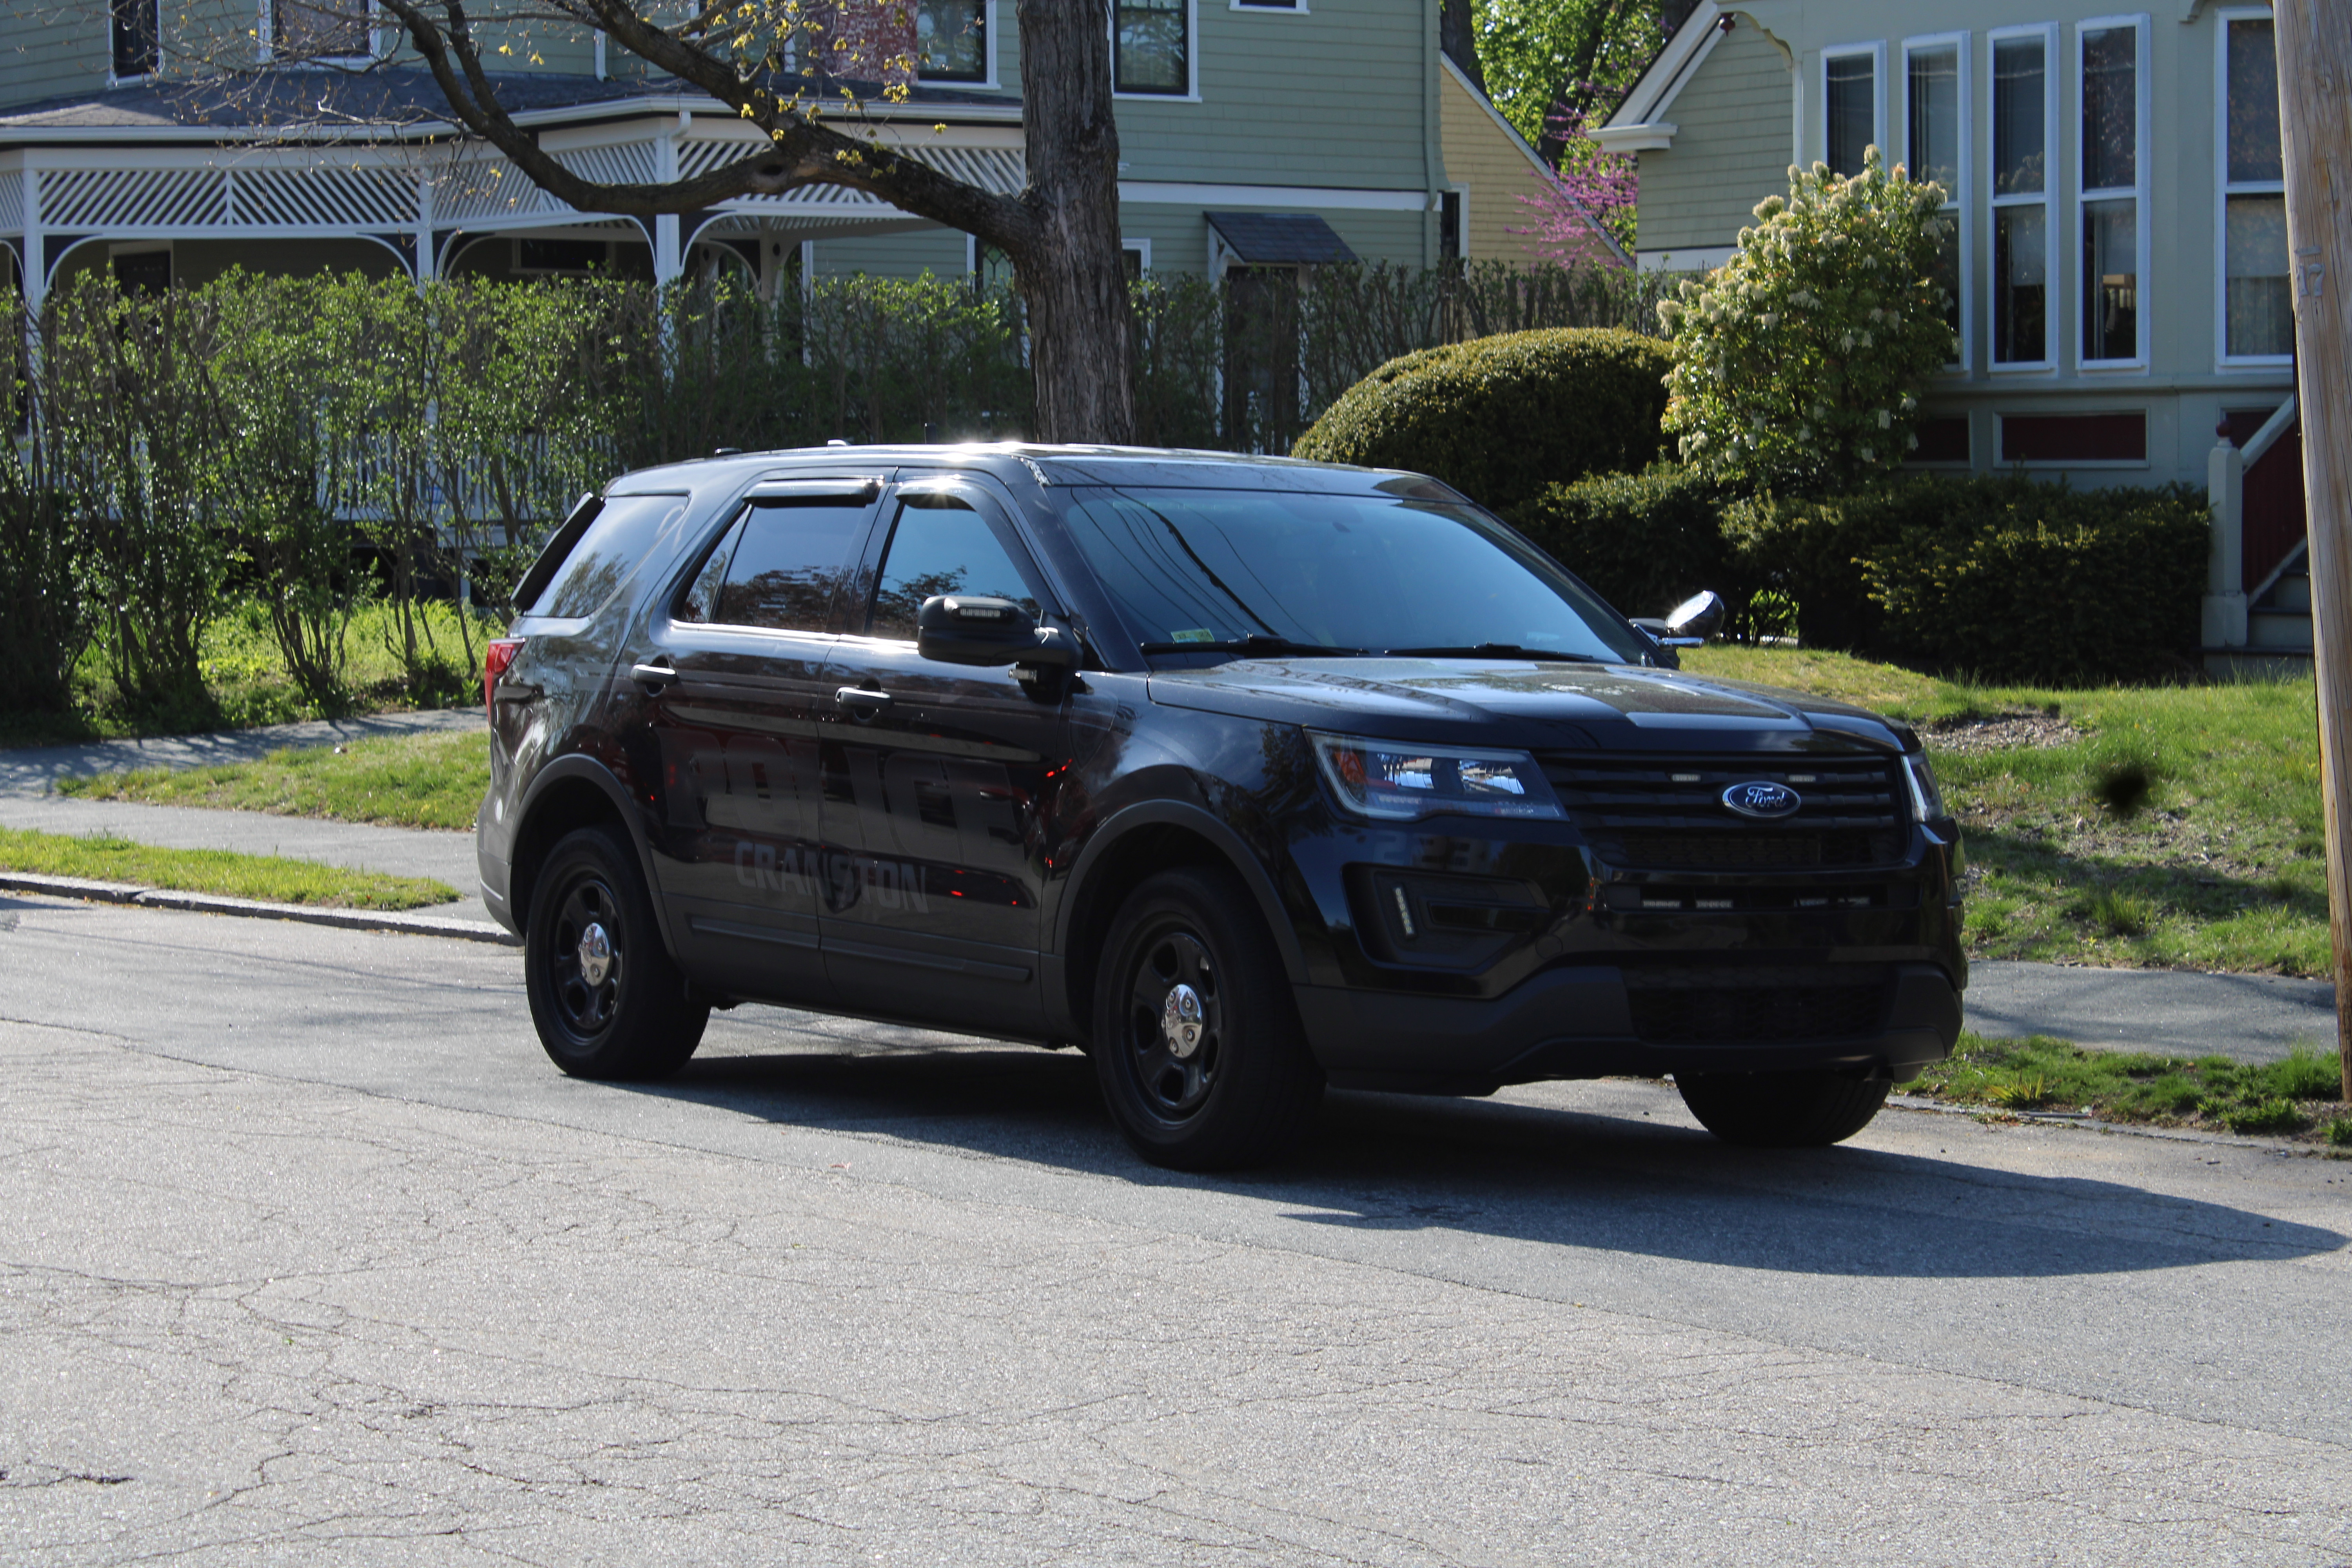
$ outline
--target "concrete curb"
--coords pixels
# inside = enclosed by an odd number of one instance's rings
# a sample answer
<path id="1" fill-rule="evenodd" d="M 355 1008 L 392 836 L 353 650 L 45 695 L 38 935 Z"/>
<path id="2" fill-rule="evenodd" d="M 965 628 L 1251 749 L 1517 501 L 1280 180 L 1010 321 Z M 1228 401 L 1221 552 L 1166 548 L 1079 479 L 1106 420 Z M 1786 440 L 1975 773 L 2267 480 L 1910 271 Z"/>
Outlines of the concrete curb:
<path id="1" fill-rule="evenodd" d="M 2300 1143 L 2284 1137 L 2209 1132 L 2133 1122 L 2102 1121 L 2077 1113 L 2056 1113 L 1960 1104 L 1895 1093 L 1886 1101 L 1887 1108 L 1937 1115 L 2014 1119 L 2018 1123 L 2072 1128 L 2084 1131 L 2278 1153 L 2339 1159 L 2347 1157 L 2343 1152 L 2329 1146 Z"/>
<path id="2" fill-rule="evenodd" d="M 86 900 L 248 918 L 275 919 L 342 929 L 423 935 L 518 947 L 521 941 L 495 924 L 398 912 L 320 907 L 248 900 L 207 893 L 163 889 L 101 880 L 0 871 L 0 890 L 35 893 Z"/>

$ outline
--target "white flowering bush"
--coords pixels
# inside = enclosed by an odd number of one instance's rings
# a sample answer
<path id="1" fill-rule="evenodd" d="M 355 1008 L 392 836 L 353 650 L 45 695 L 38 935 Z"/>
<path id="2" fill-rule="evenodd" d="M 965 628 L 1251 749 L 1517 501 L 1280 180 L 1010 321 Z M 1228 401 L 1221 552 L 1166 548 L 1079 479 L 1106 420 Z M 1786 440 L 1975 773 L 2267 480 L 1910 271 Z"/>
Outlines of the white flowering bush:
<path id="1" fill-rule="evenodd" d="M 1844 484 L 1900 464 L 1914 444 L 1920 388 L 1957 354 L 1937 258 L 1948 220 L 1938 215 L 1946 195 L 1936 183 L 1911 181 L 1900 165 L 1889 171 L 1874 146 L 1862 174 L 1842 179 L 1819 162 L 1808 172 L 1791 166 L 1790 195 L 1769 197 L 1754 209 L 1758 226 L 1740 230 L 1737 252 L 1703 281 L 1687 281 L 1658 308 L 1673 354 L 1664 428 L 1679 437 L 1682 458 L 1719 479 L 1750 487 L 1815 489 Z"/>

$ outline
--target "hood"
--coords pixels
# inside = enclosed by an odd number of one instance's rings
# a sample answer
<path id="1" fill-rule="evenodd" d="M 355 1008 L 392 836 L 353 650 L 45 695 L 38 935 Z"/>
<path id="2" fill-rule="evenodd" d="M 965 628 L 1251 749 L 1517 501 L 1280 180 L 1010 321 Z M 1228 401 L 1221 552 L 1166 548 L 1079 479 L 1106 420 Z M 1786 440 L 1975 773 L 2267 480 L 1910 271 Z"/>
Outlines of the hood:
<path id="1" fill-rule="evenodd" d="M 1154 673 L 1148 681 L 1151 699 L 1161 705 L 1392 738 L 1539 748 L 1619 750 L 1772 750 L 1828 744 L 1895 752 L 1917 745 L 1907 727 L 1853 707 L 1805 694 L 1648 668 L 1527 660 L 1291 657 L 1236 661 L 1204 669 Z"/>

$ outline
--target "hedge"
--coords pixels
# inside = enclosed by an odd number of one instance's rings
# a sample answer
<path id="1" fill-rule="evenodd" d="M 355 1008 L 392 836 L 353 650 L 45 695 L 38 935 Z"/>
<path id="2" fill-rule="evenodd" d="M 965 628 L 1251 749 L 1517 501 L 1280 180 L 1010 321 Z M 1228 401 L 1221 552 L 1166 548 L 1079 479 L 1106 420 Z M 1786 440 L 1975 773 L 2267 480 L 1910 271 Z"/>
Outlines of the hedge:
<path id="1" fill-rule="evenodd" d="M 1639 474 L 1611 473 L 1548 487 L 1540 495 L 1504 514 L 1514 525 L 1627 615 L 1655 616 L 1703 588 L 1729 592 L 1730 576 L 1721 526 L 1719 487 L 1694 468 L 1661 463 Z"/>
<path id="2" fill-rule="evenodd" d="M 1497 511 L 1517 509 L 1553 485 L 1595 473 L 1643 468 L 1661 454 L 1668 354 L 1660 342 L 1622 330 L 1574 328 L 1510 333 L 1421 351 L 1388 362 L 1343 394 L 1291 449 L 1295 458 L 1407 469 L 1433 475 Z"/>
<path id="3" fill-rule="evenodd" d="M 1737 627 L 1759 593 L 1775 592 L 1794 602 L 1803 642 L 1989 679 L 2063 682 L 2146 679 L 2177 673 L 2195 658 L 2210 536 L 2206 498 L 2188 486 L 2080 491 L 2011 476 L 1905 479 L 1850 494 L 1792 501 L 1763 497 L 1726 500 L 1703 477 L 1664 463 L 1640 474 L 1612 474 L 1553 487 L 1507 515 L 1523 531 L 1628 614 L 1654 614 L 1703 586 L 1723 593 Z"/>

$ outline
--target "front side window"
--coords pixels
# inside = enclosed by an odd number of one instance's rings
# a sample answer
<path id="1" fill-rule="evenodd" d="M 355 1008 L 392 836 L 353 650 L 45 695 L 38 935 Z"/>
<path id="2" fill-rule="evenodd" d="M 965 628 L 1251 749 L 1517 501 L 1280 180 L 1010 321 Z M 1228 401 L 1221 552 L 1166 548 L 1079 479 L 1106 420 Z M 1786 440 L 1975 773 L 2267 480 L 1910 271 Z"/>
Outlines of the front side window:
<path id="1" fill-rule="evenodd" d="M 1106 489 L 1084 491 L 1066 515 L 1068 531 L 1139 644 L 1178 654 L 1190 644 L 1234 645 L 1255 637 L 1345 653 L 1499 647 L 1612 663 L 1640 663 L 1644 646 L 1584 587 L 1508 531 L 1464 506 L 1398 494 L 1342 495 L 1221 489 Z"/>
<path id="2" fill-rule="evenodd" d="M 144 77 L 157 70 L 160 63 L 160 0 L 110 0 L 111 72 L 118 80 Z"/>
<path id="3" fill-rule="evenodd" d="M 2039 364 L 2048 361 L 2050 226 L 2047 157 L 2049 140 L 2047 33 L 2038 30 L 2023 36 L 1995 37 L 1992 45 L 1992 361 L 1997 364 Z"/>
<path id="4" fill-rule="evenodd" d="M 2226 357 L 2277 360 L 2293 354 L 2294 340 L 2273 22 L 2266 11 L 2258 15 L 2230 14 L 2223 17 L 2222 104 L 2222 220 L 2225 264 L 2221 303 L 2223 351 Z"/>
<path id="5" fill-rule="evenodd" d="M 1965 100 L 1962 79 L 1964 38 L 1906 45 L 1905 54 L 1906 123 L 1906 165 L 1913 180 L 1937 183 L 1946 194 L 1941 212 L 1947 226 L 1938 247 L 1937 280 L 1946 292 L 1946 321 L 1954 332 L 1957 361 L 1965 363 L 1967 353 L 1963 320 L 1961 149 L 1965 141 Z"/>
<path id="6" fill-rule="evenodd" d="M 831 627 L 833 604 L 844 570 L 869 509 L 862 499 L 822 497 L 769 498 L 756 498 L 697 573 L 678 607 L 677 619 L 773 630 L 823 633 Z"/>
<path id="7" fill-rule="evenodd" d="M 920 0 L 916 12 L 918 71 L 919 79 L 935 81 L 984 82 L 989 79 L 988 0 Z"/>
<path id="8" fill-rule="evenodd" d="M 1864 172 L 1866 150 L 1877 141 L 1876 52 L 1867 51 L 1826 55 L 1824 61 L 1825 160 L 1834 174 L 1849 177 Z"/>
<path id="9" fill-rule="evenodd" d="M 915 641 L 920 605 L 930 597 L 950 594 L 1009 599 L 1022 605 L 1034 620 L 1041 606 L 1012 554 L 985 519 L 966 501 L 951 494 L 917 492 L 907 496 L 881 563 L 868 635 L 879 638 Z"/>
<path id="10" fill-rule="evenodd" d="M 1114 0 L 1115 89 L 1118 92 L 1184 97 L 1190 90 L 1190 0 Z"/>
<path id="11" fill-rule="evenodd" d="M 2082 358 L 2086 363 L 2128 361 L 2139 358 L 2140 137 L 2138 101 L 2140 28 L 2135 22 L 2084 28 L 2080 34 L 2081 92 L 2081 231 L 2083 246 Z"/>

